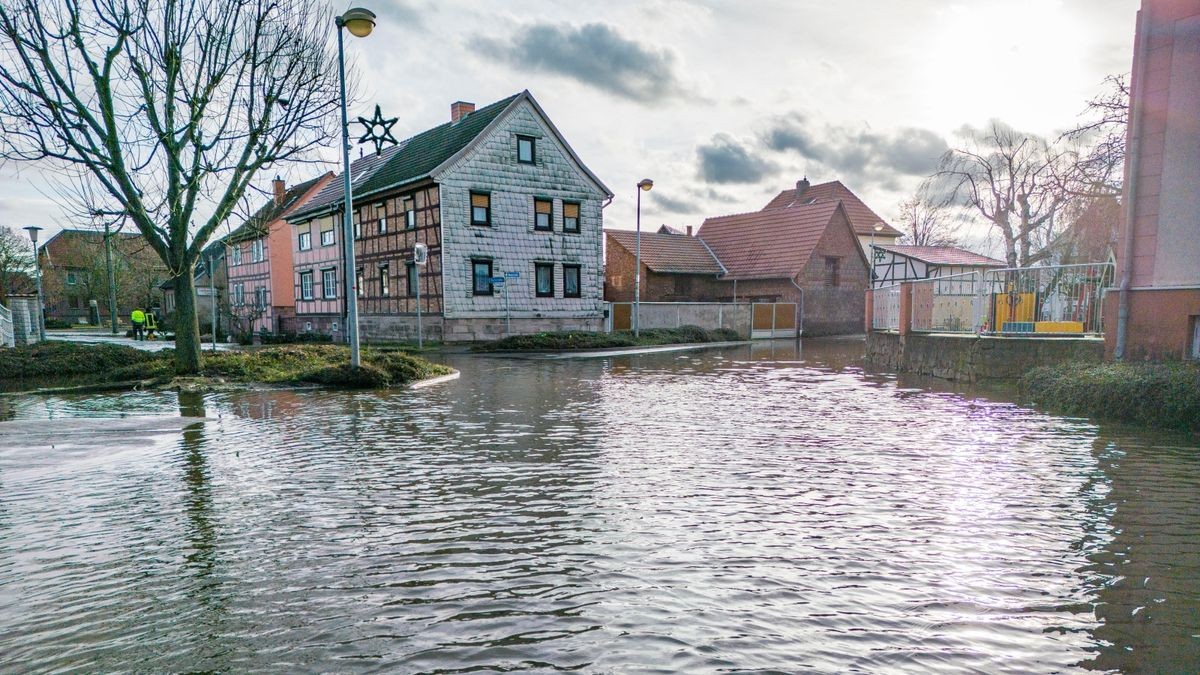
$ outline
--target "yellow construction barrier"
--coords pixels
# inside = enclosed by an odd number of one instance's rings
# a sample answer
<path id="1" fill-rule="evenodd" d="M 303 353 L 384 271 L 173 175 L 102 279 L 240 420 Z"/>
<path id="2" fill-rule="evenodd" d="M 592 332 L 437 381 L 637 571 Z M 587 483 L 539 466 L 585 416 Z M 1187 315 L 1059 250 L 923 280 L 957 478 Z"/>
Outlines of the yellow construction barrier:
<path id="1" fill-rule="evenodd" d="M 1083 322 L 1073 321 L 1039 321 L 1035 323 L 1035 333 L 1084 333 L 1084 328 Z"/>

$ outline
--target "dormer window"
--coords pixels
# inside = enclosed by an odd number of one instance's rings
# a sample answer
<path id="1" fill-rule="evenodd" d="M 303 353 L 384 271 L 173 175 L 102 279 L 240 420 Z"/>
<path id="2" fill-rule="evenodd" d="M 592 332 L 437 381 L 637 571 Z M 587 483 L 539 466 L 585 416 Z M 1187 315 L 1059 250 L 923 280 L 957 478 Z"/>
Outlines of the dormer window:
<path id="1" fill-rule="evenodd" d="M 517 159 L 519 163 L 528 164 L 534 164 L 536 160 L 536 153 L 535 138 L 528 136 L 517 136 Z"/>

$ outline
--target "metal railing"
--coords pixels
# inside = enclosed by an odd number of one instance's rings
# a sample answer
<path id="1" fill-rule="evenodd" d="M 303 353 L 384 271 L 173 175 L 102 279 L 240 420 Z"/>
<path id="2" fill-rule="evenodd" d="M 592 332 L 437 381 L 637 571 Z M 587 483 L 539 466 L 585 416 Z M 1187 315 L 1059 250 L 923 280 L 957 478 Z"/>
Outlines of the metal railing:
<path id="1" fill-rule="evenodd" d="M 1113 283 L 1113 269 L 1110 262 L 991 270 L 912 281 L 912 330 L 930 332 L 955 332 L 1000 335 L 1101 335 L 1104 328 L 1102 307 L 1105 289 Z"/>
<path id="2" fill-rule="evenodd" d="M 901 284 L 895 284 L 874 289 L 872 293 L 872 328 L 876 330 L 898 330 L 900 319 L 900 302 Z"/>
<path id="3" fill-rule="evenodd" d="M 12 311 L 0 304 L 0 347 L 15 347 L 15 337 L 13 327 Z"/>

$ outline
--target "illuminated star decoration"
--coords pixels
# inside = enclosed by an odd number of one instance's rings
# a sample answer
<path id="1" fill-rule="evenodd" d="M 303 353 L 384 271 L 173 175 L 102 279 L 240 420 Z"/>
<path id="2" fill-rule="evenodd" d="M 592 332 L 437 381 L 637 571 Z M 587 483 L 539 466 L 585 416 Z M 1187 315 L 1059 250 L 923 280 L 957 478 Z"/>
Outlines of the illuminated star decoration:
<path id="1" fill-rule="evenodd" d="M 366 128 L 366 132 L 359 138 L 358 143 L 374 142 L 376 149 L 376 155 L 380 155 L 385 144 L 393 145 L 398 144 L 398 140 L 391 134 L 391 129 L 397 122 L 399 118 L 384 119 L 379 105 L 377 103 L 373 118 L 358 117 L 357 122 Z"/>

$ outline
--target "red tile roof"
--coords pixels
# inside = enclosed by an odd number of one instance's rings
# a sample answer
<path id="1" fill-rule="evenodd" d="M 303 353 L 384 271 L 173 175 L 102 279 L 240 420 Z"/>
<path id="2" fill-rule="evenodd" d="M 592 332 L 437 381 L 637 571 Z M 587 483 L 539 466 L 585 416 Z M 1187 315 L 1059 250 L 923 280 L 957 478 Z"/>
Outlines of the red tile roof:
<path id="1" fill-rule="evenodd" d="M 663 273 L 721 274 L 724 270 L 705 244 L 695 237 L 691 237 L 684 235 L 641 232 L 641 261 L 648 266 L 651 271 Z M 610 240 L 615 242 L 633 254 L 635 253 L 637 235 L 635 231 L 621 230 L 604 230 Z"/>
<path id="2" fill-rule="evenodd" d="M 800 205 L 706 219 L 696 236 L 705 242 L 727 270 L 726 279 L 764 279 L 793 278 L 801 272 L 840 206 L 839 201 L 824 201 L 809 205 Z"/>
<path id="3" fill-rule="evenodd" d="M 885 228 L 876 235 L 887 237 L 898 237 L 904 234 L 888 224 L 851 191 L 837 180 L 824 183 L 812 185 L 805 189 L 797 202 L 797 192 L 795 188 L 782 191 L 765 206 L 764 210 L 801 206 L 810 203 L 819 203 L 841 200 L 856 235 L 868 236 L 872 234 L 876 223 L 883 223 Z"/>
<path id="4" fill-rule="evenodd" d="M 1005 267 L 1006 263 L 1000 260 L 973 253 L 960 248 L 948 246 L 930 246 L 888 245 L 876 244 L 878 248 L 909 257 L 932 265 L 988 267 Z"/>

